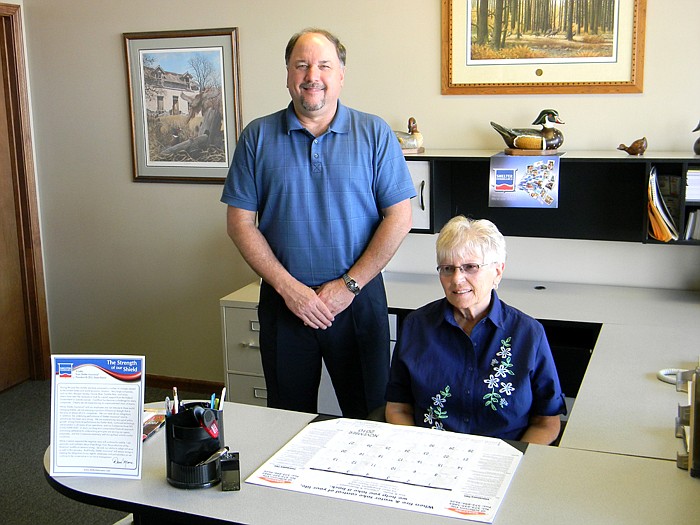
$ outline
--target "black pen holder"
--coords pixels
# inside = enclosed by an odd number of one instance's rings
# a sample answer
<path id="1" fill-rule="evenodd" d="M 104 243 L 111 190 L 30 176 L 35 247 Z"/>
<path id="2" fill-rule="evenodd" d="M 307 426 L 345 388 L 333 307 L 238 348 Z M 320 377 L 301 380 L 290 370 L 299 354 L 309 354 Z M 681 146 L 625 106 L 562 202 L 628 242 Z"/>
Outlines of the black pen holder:
<path id="1" fill-rule="evenodd" d="M 177 413 L 166 418 L 166 449 L 167 481 L 175 487 L 188 489 L 205 488 L 217 484 L 221 478 L 220 459 L 199 465 L 224 446 L 224 431 L 223 410 L 213 410 L 219 433 L 217 438 L 213 438 L 201 425 L 199 419 L 195 414 L 194 407 L 209 408 L 209 402 L 192 402 L 184 405 Z"/>

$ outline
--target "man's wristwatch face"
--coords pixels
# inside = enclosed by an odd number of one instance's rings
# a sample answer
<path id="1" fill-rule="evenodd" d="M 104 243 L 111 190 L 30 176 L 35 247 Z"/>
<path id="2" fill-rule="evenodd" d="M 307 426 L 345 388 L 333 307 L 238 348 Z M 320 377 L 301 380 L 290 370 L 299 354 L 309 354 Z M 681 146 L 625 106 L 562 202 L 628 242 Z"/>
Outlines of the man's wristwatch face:
<path id="1" fill-rule="evenodd" d="M 360 288 L 356 281 L 349 276 L 348 274 L 344 274 L 343 277 L 345 284 L 349 291 L 351 291 L 354 295 L 358 295 L 360 292 Z"/>

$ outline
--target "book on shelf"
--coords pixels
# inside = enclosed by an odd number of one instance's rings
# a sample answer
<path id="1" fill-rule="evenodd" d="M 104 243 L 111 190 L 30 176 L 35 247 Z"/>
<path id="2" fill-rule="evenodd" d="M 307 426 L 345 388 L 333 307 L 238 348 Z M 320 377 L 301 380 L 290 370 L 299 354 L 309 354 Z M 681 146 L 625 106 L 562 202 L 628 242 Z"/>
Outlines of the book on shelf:
<path id="1" fill-rule="evenodd" d="M 684 234 L 684 240 L 700 240 L 700 209 L 695 210 L 690 212 L 686 224 L 686 228 Z"/>
<path id="2" fill-rule="evenodd" d="M 686 177 L 686 194 L 685 198 L 686 202 L 695 202 L 700 203 L 700 169 L 691 169 L 693 168 L 687 170 Z"/>
<path id="3" fill-rule="evenodd" d="M 678 231 L 675 223 L 666 205 L 660 190 L 656 167 L 652 167 L 649 178 L 648 195 L 649 233 L 653 238 L 664 242 L 668 242 L 672 240 L 678 240 Z"/>

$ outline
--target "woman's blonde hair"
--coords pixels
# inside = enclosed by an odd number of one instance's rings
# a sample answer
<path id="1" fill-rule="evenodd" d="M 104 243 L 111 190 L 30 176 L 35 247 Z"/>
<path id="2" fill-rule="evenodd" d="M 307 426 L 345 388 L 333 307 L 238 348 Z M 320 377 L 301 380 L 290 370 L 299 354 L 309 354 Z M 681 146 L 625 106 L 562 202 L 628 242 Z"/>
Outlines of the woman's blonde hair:
<path id="1" fill-rule="evenodd" d="M 482 256 L 482 263 L 506 262 L 506 244 L 503 236 L 494 223 L 486 219 L 472 219 L 461 215 L 451 218 L 441 230 L 436 241 L 436 252 L 438 265 L 449 260 L 461 259 L 467 256 Z"/>

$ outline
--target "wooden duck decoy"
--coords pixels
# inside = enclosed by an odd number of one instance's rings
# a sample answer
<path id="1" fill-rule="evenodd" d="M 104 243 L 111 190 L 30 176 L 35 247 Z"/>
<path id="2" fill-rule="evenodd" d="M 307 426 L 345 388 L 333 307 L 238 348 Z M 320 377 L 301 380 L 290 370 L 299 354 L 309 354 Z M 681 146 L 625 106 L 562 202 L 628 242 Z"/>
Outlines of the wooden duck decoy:
<path id="1" fill-rule="evenodd" d="M 630 155 L 638 156 L 643 155 L 647 148 L 648 143 L 646 137 L 638 139 L 631 143 L 630 146 L 625 146 L 625 144 L 620 144 L 617 149 L 619 150 L 626 151 Z"/>
<path id="2" fill-rule="evenodd" d="M 506 128 L 494 122 L 490 122 L 492 126 L 501 136 L 510 150 L 551 151 L 555 150 L 562 145 L 564 140 L 563 133 L 554 127 L 554 124 L 565 124 L 559 118 L 558 112 L 553 109 L 543 109 L 532 125 L 541 125 L 542 129 L 530 128 Z M 506 153 L 517 154 L 517 152 L 510 151 L 506 148 Z"/>
<path id="3" fill-rule="evenodd" d="M 423 136 L 418 129 L 416 121 L 414 117 L 410 117 L 408 120 L 408 132 L 394 131 L 395 134 L 400 144 L 402 149 L 407 150 L 405 149 L 415 150 L 419 153 L 423 145 Z"/>
<path id="4" fill-rule="evenodd" d="M 694 152 L 696 155 L 700 155 L 700 137 L 695 141 L 694 146 Z M 694 128 L 693 132 L 698 131 L 700 131 L 700 122 L 699 122 L 695 129 Z"/>

